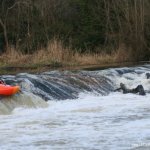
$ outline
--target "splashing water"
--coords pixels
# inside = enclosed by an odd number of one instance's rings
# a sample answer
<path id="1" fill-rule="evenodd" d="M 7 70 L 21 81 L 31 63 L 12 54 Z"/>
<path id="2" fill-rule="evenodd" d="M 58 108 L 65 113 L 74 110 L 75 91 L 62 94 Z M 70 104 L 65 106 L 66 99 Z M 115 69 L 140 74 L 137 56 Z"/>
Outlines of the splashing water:
<path id="1" fill-rule="evenodd" d="M 77 150 L 81 149 L 94 150 L 108 149 L 115 150 L 139 149 L 141 150 L 150 149 L 150 119 L 149 121 L 150 113 L 150 93 L 149 95 L 150 87 L 150 79 L 146 79 L 145 73 L 150 72 L 150 65 L 145 65 L 139 67 L 108 69 L 100 71 L 92 71 L 94 72 L 83 71 L 79 73 L 64 73 L 54 72 L 44 73 L 40 75 L 34 75 L 24 74 L 16 76 L 9 76 L 9 82 L 16 80 L 16 83 L 21 80 L 24 90 L 22 94 L 15 95 L 13 98 L 7 98 L 0 101 L 1 106 L 0 107 L 0 148 L 7 150 L 14 150 L 18 149 L 22 150 L 27 149 L 33 149 L 37 150 L 46 149 L 58 150 L 59 149 Z M 111 91 L 119 86 L 120 82 L 125 83 L 130 88 L 134 87 L 141 83 L 148 92 L 146 96 L 140 96 L 137 94 L 124 94 L 117 92 L 113 92 Z M 45 93 L 47 98 L 51 98 L 51 101 L 46 102 L 42 99 L 43 95 L 39 92 Z M 49 86 L 53 91 L 52 93 L 48 93 L 49 89 L 41 87 L 45 82 L 48 88 Z M 8 83 L 8 77 L 4 76 L 3 77 Z M 70 97 L 70 92 L 72 92 L 73 97 Z M 103 87 L 96 83 L 102 83 Z M 62 100 L 60 97 L 62 91 Z M 54 83 L 57 79 L 58 83 Z M 66 101 L 62 101 L 65 97 Z"/>

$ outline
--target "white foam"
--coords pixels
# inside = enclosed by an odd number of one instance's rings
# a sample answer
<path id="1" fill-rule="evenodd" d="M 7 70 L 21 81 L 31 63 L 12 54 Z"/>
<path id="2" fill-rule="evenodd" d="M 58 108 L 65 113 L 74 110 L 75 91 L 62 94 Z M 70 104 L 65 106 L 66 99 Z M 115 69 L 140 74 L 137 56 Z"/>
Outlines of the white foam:
<path id="1" fill-rule="evenodd" d="M 51 150 L 65 149 L 74 150 L 83 149 L 91 150 L 95 149 L 100 150 L 106 149 L 117 150 L 136 149 L 142 147 L 142 149 L 149 149 L 150 129 L 150 93 L 145 96 L 141 96 L 134 94 L 124 94 L 117 92 L 104 96 L 87 93 L 81 93 L 78 99 L 74 100 L 56 101 L 48 101 L 48 107 L 43 108 L 35 107 L 26 108 L 20 105 L 9 115 L 0 115 L 0 148 L 7 150 L 14 150 L 18 149 L 22 150 L 26 149 L 30 150 L 53 149 Z M 122 81 L 128 88 L 134 88 L 141 83 L 145 89 L 150 91 L 150 79 L 146 79 L 145 73 L 150 72 L 150 68 L 140 67 L 126 68 L 121 68 L 128 71 L 125 73 L 119 73 L 120 69 L 110 69 L 94 72 L 96 74 L 108 77 L 114 84 L 117 88 Z M 45 106 L 45 102 L 40 103 L 40 98 L 37 102 L 34 96 L 29 99 L 29 106 L 36 105 Z M 24 105 L 28 105 L 27 101 Z"/>
<path id="2" fill-rule="evenodd" d="M 102 96 L 87 94 L 81 94 L 77 100 L 53 101 L 48 101 L 49 107 L 47 108 L 41 108 L 35 109 L 19 108 L 15 109 L 11 115 L 6 116 L 0 116 L 0 147 L 3 149 L 26 149 L 30 150 L 35 149 L 112 149 L 117 150 L 131 148 L 132 144 L 136 144 L 139 142 L 146 142 L 150 137 L 150 122 L 149 118 L 150 104 L 149 97 L 150 95 L 142 96 L 130 94 L 124 95 L 120 93 L 113 93 L 108 96 Z"/>

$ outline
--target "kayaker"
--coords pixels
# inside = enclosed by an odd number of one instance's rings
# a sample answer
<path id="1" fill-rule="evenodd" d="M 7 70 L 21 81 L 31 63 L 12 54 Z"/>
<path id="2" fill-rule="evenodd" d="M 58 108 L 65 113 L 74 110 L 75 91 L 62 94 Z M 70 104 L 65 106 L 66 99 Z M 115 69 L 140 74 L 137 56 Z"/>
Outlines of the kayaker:
<path id="1" fill-rule="evenodd" d="M 125 85 L 126 84 L 120 83 L 120 88 L 119 88 L 114 91 L 118 91 L 122 90 L 124 94 L 131 93 L 135 93 L 133 94 L 138 93 L 140 94 L 138 95 L 146 95 L 145 91 L 142 85 L 138 85 L 137 87 L 132 89 L 128 89 Z"/>
<path id="2" fill-rule="evenodd" d="M 5 86 L 5 82 L 2 80 L 0 80 L 0 84 L 4 84 Z"/>

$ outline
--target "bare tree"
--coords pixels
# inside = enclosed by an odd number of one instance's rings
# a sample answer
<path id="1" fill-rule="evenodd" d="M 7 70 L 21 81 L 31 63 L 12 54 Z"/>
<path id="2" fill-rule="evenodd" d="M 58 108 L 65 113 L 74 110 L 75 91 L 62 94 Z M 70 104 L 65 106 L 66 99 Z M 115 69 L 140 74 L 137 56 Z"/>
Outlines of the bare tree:
<path id="1" fill-rule="evenodd" d="M 20 4 L 21 5 L 28 5 L 29 1 L 30 0 L 23 0 L 25 1 L 17 0 L 8 1 L 6 0 L 2 0 L 2 2 L 0 4 L 0 26 L 1 26 L 3 30 L 4 39 L 5 43 L 5 47 L 7 51 L 9 48 L 9 42 L 7 32 L 7 23 L 9 19 L 9 12 L 11 12 L 14 8 L 15 10 L 17 5 L 19 9 Z"/>

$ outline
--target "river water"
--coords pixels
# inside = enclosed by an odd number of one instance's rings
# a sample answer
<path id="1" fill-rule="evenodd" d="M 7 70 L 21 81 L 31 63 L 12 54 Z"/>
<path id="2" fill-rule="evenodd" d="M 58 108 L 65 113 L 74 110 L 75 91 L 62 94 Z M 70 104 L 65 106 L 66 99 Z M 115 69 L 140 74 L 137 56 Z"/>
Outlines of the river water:
<path id="1" fill-rule="evenodd" d="M 108 150 L 128 150 L 126 149 L 141 150 L 150 149 L 150 79 L 146 78 L 145 74 L 150 72 L 150 65 L 141 65 L 143 66 L 132 67 L 116 68 L 93 71 L 89 71 L 69 72 L 71 71 L 61 72 L 55 71 L 42 73 L 37 75 L 29 74 L 19 74 L 15 76 L 2 76 L 6 83 L 13 84 L 20 84 L 23 92 L 12 97 L 5 98 L 1 97 L 0 106 L 0 149 L 9 150 L 17 149 L 22 150 L 28 149 L 29 150 Z M 128 88 L 133 88 L 140 84 L 142 84 L 147 93 L 146 96 L 141 96 L 137 94 L 123 94 L 120 92 L 112 92 L 119 86 L 120 82 L 124 83 Z"/>

